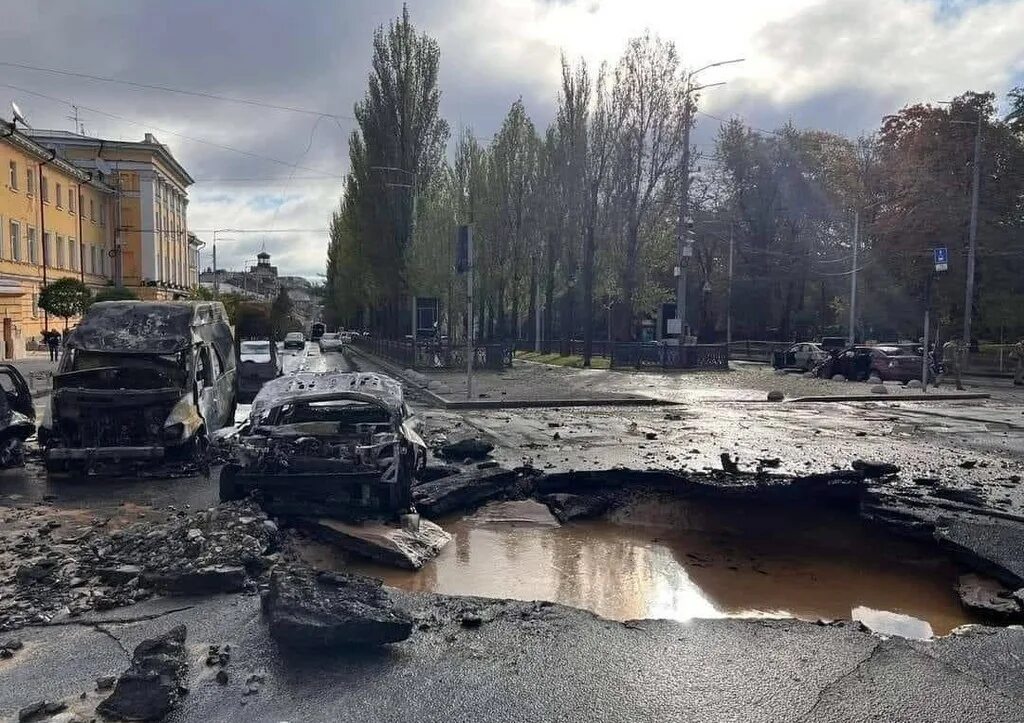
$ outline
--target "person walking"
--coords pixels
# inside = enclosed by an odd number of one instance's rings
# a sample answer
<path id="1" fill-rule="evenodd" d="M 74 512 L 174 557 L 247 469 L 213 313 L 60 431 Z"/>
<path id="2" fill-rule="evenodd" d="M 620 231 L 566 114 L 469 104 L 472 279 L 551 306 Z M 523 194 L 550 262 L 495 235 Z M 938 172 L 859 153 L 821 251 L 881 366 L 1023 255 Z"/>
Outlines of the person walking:
<path id="1" fill-rule="evenodd" d="M 962 369 L 966 348 L 963 342 L 957 339 L 951 339 L 943 345 L 943 362 L 946 373 L 953 373 L 957 390 L 964 390 L 962 382 Z"/>
<path id="2" fill-rule="evenodd" d="M 48 330 L 43 334 L 48 348 L 50 361 L 55 362 L 58 360 L 61 337 L 60 332 L 53 330 Z"/>
<path id="3" fill-rule="evenodd" d="M 1015 360 L 1015 367 L 1013 384 L 1016 386 L 1024 386 L 1024 339 L 1017 342 L 1013 347 L 1010 353 L 1011 359 Z"/>

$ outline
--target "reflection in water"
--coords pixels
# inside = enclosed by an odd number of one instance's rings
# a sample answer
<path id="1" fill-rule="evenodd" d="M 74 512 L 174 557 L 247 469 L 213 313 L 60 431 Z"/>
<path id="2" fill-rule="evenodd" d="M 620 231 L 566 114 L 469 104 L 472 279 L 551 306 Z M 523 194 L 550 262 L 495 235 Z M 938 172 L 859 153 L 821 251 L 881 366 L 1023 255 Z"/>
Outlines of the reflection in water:
<path id="1" fill-rule="evenodd" d="M 846 513 L 810 508 L 723 505 L 704 502 L 650 499 L 614 513 L 611 519 L 584 521 L 558 526 L 544 506 L 534 502 L 495 503 L 467 516 L 441 522 L 455 538 L 437 559 L 415 573 L 361 563 L 350 566 L 402 589 L 525 600 L 547 600 L 584 608 L 611 619 L 668 618 L 680 620 L 711 617 L 796 617 L 808 619 L 857 619 L 880 632 L 924 639 L 973 621 L 958 603 L 952 588 L 959 570 L 929 549 L 885 534 Z"/>

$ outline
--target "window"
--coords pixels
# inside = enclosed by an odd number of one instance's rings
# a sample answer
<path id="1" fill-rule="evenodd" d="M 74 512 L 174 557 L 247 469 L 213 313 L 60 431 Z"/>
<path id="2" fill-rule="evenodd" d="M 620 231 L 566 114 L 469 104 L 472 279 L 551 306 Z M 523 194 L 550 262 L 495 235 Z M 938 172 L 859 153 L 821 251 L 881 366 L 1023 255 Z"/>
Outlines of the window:
<path id="1" fill-rule="evenodd" d="M 57 208 L 63 208 L 62 201 L 62 186 L 60 183 L 56 183 L 55 187 L 56 195 L 56 204 Z"/>
<path id="2" fill-rule="evenodd" d="M 12 190 L 18 190 L 17 163 L 13 159 L 9 163 L 10 172 L 9 183 Z"/>
<path id="3" fill-rule="evenodd" d="M 69 211 L 73 214 L 76 210 L 76 194 L 69 187 L 68 194 L 68 203 Z"/>
<path id="4" fill-rule="evenodd" d="M 106 221 L 107 209 L 107 205 L 105 200 L 101 200 L 100 205 L 100 217 L 99 221 L 101 227 L 105 227 Z"/>
<path id="5" fill-rule="evenodd" d="M 32 295 L 32 314 L 33 318 L 38 317 L 39 310 L 38 303 L 38 294 L 34 293 Z"/>
<path id="6" fill-rule="evenodd" d="M 91 221 L 95 222 L 96 218 L 95 211 L 95 207 L 94 200 L 90 198 L 89 205 L 90 213 L 90 217 Z"/>
<path id="7" fill-rule="evenodd" d="M 45 232 L 43 238 L 43 255 L 42 260 L 43 264 L 49 267 L 53 267 L 53 259 L 52 236 L 51 232 Z"/>
<path id="8" fill-rule="evenodd" d="M 41 184 L 40 191 L 41 197 L 44 202 L 49 202 L 49 192 L 48 179 L 44 174 L 41 178 Z"/>
<path id="9" fill-rule="evenodd" d="M 36 243 L 36 229 L 29 227 L 27 231 L 28 261 L 32 264 L 36 264 L 38 261 Z"/>
<path id="10" fill-rule="evenodd" d="M 34 195 L 35 189 L 35 174 L 32 168 L 26 168 L 26 193 L 29 195 Z"/>
<path id="11" fill-rule="evenodd" d="M 54 268 L 65 268 L 65 251 L 64 238 L 58 235 L 56 238 L 56 245 L 57 255 L 56 264 L 54 264 Z"/>
<path id="12" fill-rule="evenodd" d="M 80 216 L 83 217 L 85 216 L 85 203 L 83 195 L 79 193 L 79 208 Z"/>
<path id="13" fill-rule="evenodd" d="M 74 270 L 78 270 L 79 261 L 80 261 L 76 246 L 76 241 L 72 238 L 68 238 L 67 244 L 68 250 L 68 263 L 67 268 Z"/>
<path id="14" fill-rule="evenodd" d="M 17 222 L 11 221 L 10 224 L 10 236 L 11 258 L 15 261 L 22 261 L 21 248 L 21 230 L 20 226 Z"/>

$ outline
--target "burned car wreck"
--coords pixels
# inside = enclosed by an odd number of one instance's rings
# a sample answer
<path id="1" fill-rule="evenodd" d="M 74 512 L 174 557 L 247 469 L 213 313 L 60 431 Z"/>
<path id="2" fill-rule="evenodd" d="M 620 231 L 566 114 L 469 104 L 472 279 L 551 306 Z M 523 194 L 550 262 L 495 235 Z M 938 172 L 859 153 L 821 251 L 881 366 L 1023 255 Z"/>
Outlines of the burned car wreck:
<path id="1" fill-rule="evenodd" d="M 0 388 L 3 392 L 0 396 L 0 467 L 9 467 L 23 463 L 23 442 L 35 432 L 35 412 L 30 390 L 24 378 L 16 368 L 9 364 L 0 364 Z"/>
<path id="2" fill-rule="evenodd" d="M 48 472 L 83 472 L 99 464 L 170 459 L 196 460 L 202 457 L 210 434 L 233 421 L 235 408 L 236 368 L 232 335 L 223 306 L 215 302 L 160 302 L 116 301 L 91 305 L 78 327 L 69 334 L 54 380 L 52 399 L 38 430 Z"/>
<path id="3" fill-rule="evenodd" d="M 238 499 L 256 492 L 266 511 L 281 515 L 324 516 L 351 521 L 393 517 L 411 509 L 411 483 L 416 471 L 426 463 L 426 446 L 417 431 L 398 382 L 380 373 L 300 373 L 267 382 L 254 400 L 249 418 L 235 436 L 223 440 L 233 461 L 221 470 L 220 493 L 222 501 Z"/>

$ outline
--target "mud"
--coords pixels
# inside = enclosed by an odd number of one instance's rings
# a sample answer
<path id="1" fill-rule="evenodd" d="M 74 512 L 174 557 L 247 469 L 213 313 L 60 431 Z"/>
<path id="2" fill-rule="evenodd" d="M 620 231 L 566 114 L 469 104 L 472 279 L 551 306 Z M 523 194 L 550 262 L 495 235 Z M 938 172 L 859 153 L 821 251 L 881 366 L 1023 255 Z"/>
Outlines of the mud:
<path id="1" fill-rule="evenodd" d="M 417 574 L 341 558 L 321 549 L 306 559 L 322 567 L 352 570 L 383 579 L 386 584 L 406 590 L 526 600 L 546 600 L 587 609 L 610 619 L 666 618 L 793 617 L 810 620 L 854 619 L 881 633 L 921 639 L 943 634 L 979 619 L 960 604 L 954 588 L 963 569 L 929 545 L 891 536 L 846 511 L 815 506 L 728 504 L 645 495 L 599 519 L 559 524 L 544 505 L 531 501 L 492 503 L 470 514 L 440 520 L 454 541 Z"/>

